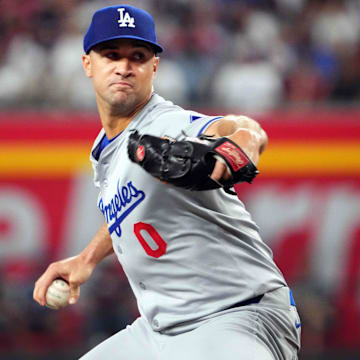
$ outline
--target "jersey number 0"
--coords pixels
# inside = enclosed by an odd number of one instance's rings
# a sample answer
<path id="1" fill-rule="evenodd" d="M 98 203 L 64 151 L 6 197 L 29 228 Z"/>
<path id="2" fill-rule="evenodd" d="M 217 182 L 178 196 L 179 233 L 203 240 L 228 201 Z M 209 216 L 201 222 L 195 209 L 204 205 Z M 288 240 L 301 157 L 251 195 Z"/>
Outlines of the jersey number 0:
<path id="1" fill-rule="evenodd" d="M 137 238 L 147 254 L 153 257 L 158 258 L 166 253 L 167 244 L 156 230 L 151 224 L 141 222 L 137 222 L 139 223 L 134 224 L 134 232 Z M 141 231 L 146 231 L 151 237 L 157 245 L 159 247 L 156 249 L 152 249 L 147 242 L 141 233 Z"/>

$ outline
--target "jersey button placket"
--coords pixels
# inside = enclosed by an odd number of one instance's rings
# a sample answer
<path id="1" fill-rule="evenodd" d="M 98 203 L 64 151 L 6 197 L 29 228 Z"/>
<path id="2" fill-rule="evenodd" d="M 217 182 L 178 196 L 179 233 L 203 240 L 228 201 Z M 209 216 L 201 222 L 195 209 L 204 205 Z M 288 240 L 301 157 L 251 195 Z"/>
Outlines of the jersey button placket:
<path id="1" fill-rule="evenodd" d="M 146 288 L 145 284 L 143 282 L 139 282 L 139 285 L 142 290 L 145 290 Z"/>
<path id="2" fill-rule="evenodd" d="M 120 245 L 117 245 L 117 249 L 119 254 L 122 254 L 123 252 L 123 251 Z"/>

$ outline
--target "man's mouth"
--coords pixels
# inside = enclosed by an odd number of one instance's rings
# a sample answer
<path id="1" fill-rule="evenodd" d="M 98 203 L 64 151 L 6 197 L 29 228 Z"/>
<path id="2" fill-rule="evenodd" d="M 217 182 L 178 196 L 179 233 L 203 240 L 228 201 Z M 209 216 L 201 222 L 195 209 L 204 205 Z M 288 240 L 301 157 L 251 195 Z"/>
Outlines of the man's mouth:
<path id="1" fill-rule="evenodd" d="M 110 84 L 110 86 L 113 86 L 117 88 L 131 88 L 134 86 L 130 83 L 125 81 L 115 81 Z"/>

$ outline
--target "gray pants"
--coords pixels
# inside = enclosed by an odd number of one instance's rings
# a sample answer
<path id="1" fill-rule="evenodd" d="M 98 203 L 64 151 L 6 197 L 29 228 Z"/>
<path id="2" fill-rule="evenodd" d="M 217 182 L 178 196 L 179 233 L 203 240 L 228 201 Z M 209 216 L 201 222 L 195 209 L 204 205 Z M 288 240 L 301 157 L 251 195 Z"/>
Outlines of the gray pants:
<path id="1" fill-rule="evenodd" d="M 134 323 L 105 341 L 83 356 L 81 360 L 195 360 L 296 360 L 300 345 L 300 320 L 295 306 L 291 304 L 288 287 L 283 287 L 265 294 L 260 303 L 231 309 L 220 312 L 197 323 L 192 329 L 184 327 L 168 333 L 158 333 L 153 331 L 145 319 L 139 317 Z"/>

